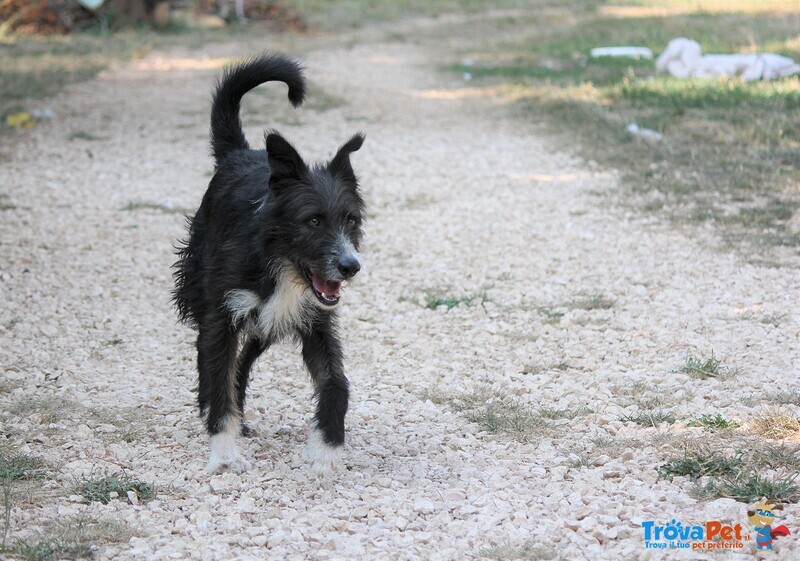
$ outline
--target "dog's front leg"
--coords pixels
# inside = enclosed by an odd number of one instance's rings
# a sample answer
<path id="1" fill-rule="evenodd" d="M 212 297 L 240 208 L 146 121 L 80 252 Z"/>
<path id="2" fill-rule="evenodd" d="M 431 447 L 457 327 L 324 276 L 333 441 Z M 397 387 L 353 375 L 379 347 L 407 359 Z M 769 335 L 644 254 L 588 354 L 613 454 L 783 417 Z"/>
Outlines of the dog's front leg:
<path id="1" fill-rule="evenodd" d="M 221 317 L 214 321 L 208 321 L 201 325 L 198 340 L 198 365 L 200 380 L 200 391 L 201 403 L 205 403 L 207 408 L 206 424 L 210 439 L 211 453 L 205 470 L 209 473 L 216 473 L 229 469 L 237 473 L 241 473 L 249 469 L 250 465 L 241 454 L 236 443 L 236 438 L 240 434 L 242 425 L 242 415 L 238 404 L 237 385 L 237 366 L 238 334 L 229 327 L 226 318 Z"/>
<path id="2" fill-rule="evenodd" d="M 348 405 L 349 392 L 347 379 L 343 370 L 343 354 L 333 318 L 327 318 L 316 323 L 310 332 L 302 334 L 303 352 L 303 359 L 314 381 L 317 400 L 316 422 L 309 435 L 306 449 L 311 462 L 311 471 L 318 475 L 328 475 L 339 462 L 345 434 L 344 420 Z"/>

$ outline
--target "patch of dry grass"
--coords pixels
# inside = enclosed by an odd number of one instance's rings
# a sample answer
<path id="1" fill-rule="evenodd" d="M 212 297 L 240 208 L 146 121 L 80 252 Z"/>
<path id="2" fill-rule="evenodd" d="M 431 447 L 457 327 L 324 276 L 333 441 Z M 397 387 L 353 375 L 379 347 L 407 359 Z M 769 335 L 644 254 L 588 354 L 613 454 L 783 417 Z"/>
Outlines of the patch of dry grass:
<path id="1" fill-rule="evenodd" d="M 800 439 L 800 419 L 795 415 L 784 413 L 778 410 L 773 411 L 755 416 L 748 424 L 749 429 L 753 432 L 764 437 L 777 440 L 784 439 Z"/>
<path id="2" fill-rule="evenodd" d="M 503 434 L 524 442 L 531 441 L 540 436 L 557 434 L 559 430 L 555 422 L 569 420 L 588 414 L 589 409 L 579 408 L 574 410 L 564 409 L 534 408 L 515 398 L 485 385 L 477 388 L 470 392 L 455 392 L 435 389 L 425 392 L 421 397 L 441 405 L 446 405 L 463 415 L 466 419 L 479 425 L 483 431 L 495 434 Z"/>

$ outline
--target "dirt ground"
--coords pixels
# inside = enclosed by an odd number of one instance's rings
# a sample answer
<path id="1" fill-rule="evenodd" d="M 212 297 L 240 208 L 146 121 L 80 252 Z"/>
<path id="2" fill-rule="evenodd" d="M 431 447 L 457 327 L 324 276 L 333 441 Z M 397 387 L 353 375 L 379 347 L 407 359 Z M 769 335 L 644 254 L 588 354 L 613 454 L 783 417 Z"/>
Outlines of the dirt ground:
<path id="1" fill-rule="evenodd" d="M 679 232 L 657 218 L 612 204 L 616 175 L 570 155 L 500 103 L 439 72 L 443 43 L 418 43 L 385 26 L 332 36 L 252 38 L 193 50 L 176 47 L 112 69 L 43 103 L 55 109 L 56 118 L 12 137 L 9 158 L 0 165 L 4 209 L 0 215 L 0 339 L 2 438 L 18 452 L 44 457 L 51 472 L 38 489 L 11 510 L 11 536 L 25 539 L 54 521 L 83 516 L 126 523 L 136 535 L 119 543 L 99 543 L 97 559 L 517 559 L 754 558 L 796 559 L 800 553 L 795 536 L 779 540 L 777 551 L 756 554 L 752 540 L 740 552 L 651 552 L 643 547 L 642 521 L 698 523 L 714 520 L 747 526 L 747 505 L 730 499 L 698 500 L 687 478 L 659 479 L 657 469 L 690 435 L 707 438 L 685 424 L 703 414 L 721 414 L 742 424 L 770 408 L 772 394 L 798 391 L 800 300 L 796 269 L 759 267 L 714 247 L 709 231 Z M 252 145 L 262 145 L 264 128 L 277 127 L 310 159 L 325 159 L 357 129 L 368 139 L 353 159 L 368 203 L 364 272 L 345 296 L 341 312 L 352 395 L 343 467 L 328 481 L 310 477 L 303 449 L 312 412 L 311 385 L 295 347 L 275 346 L 256 365 L 246 415 L 258 435 L 241 443 L 254 468 L 243 475 L 206 476 L 207 440 L 194 408 L 194 333 L 178 325 L 170 305 L 172 245 L 184 232 L 183 212 L 197 207 L 210 175 L 207 127 L 210 91 L 220 68 L 228 59 L 267 48 L 301 56 L 312 86 L 307 108 L 290 110 L 282 85 L 263 88 L 246 99 L 245 124 Z M 488 392 L 498 403 L 564 412 L 555 420 L 509 434 L 459 410 L 457 396 Z M 137 505 L 124 501 L 84 504 L 73 490 L 84 478 L 121 471 L 157 486 L 156 499 Z M 678 371 L 689 354 L 708 357 L 713 351 L 736 375 L 700 380 Z M 620 420 L 641 408 L 646 397 L 678 419 L 673 426 L 646 427 Z M 788 504 L 780 521 L 796 529 L 800 508 Z M 436 297 L 468 300 L 455 307 L 433 305 Z M 441 19 L 424 22 L 433 36 Z"/>

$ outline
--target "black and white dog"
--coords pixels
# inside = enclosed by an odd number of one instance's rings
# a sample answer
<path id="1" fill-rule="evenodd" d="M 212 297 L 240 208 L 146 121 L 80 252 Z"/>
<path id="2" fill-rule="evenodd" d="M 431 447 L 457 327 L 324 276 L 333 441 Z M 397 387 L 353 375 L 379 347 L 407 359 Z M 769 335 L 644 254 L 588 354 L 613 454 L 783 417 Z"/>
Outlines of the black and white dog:
<path id="1" fill-rule="evenodd" d="M 307 165 L 292 145 L 274 130 L 266 133 L 266 150 L 250 150 L 242 130 L 239 112 L 242 95 L 266 81 L 286 82 L 289 100 L 297 108 L 305 97 L 305 81 L 299 63 L 278 55 L 261 55 L 226 70 L 216 88 L 211 113 L 211 138 L 216 170 L 196 215 L 188 221 L 189 239 L 180 243 L 175 270 L 174 301 L 181 320 L 197 329 L 198 404 L 210 435 L 211 452 L 206 471 L 214 473 L 228 469 L 240 473 L 251 467 L 237 447 L 236 438 L 251 432 L 243 423 L 243 411 L 250 370 L 255 360 L 274 342 L 288 337 L 301 341 L 303 359 L 313 379 L 317 404 L 315 425 L 308 439 L 307 450 L 314 473 L 326 474 L 336 465 L 344 440 L 344 423 L 349 394 L 335 312 L 343 285 L 360 271 L 359 249 L 364 205 L 349 155 L 360 148 L 364 137 L 358 133 L 347 141 L 328 164 Z"/>

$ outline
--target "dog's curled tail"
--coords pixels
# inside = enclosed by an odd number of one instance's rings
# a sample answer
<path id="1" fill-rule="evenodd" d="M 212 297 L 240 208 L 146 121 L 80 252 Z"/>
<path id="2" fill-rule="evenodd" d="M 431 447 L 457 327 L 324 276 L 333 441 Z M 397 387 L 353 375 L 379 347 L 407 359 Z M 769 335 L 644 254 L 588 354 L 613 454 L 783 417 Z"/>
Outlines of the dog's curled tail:
<path id="1" fill-rule="evenodd" d="M 213 98 L 211 117 L 211 140 L 213 156 L 218 165 L 232 150 L 250 148 L 243 133 L 239 114 L 241 98 L 248 92 L 264 82 L 279 81 L 286 83 L 288 87 L 288 97 L 293 106 L 297 107 L 302 104 L 305 94 L 305 81 L 300 63 L 281 55 L 265 53 L 246 60 L 234 66 L 226 68 L 217 85 Z"/>

